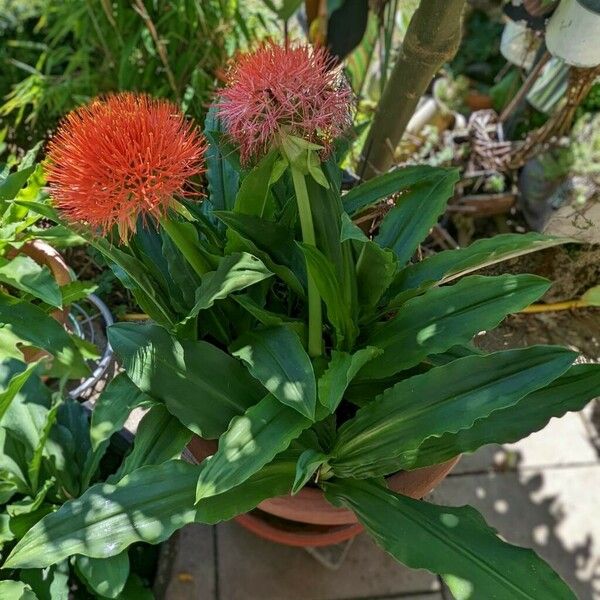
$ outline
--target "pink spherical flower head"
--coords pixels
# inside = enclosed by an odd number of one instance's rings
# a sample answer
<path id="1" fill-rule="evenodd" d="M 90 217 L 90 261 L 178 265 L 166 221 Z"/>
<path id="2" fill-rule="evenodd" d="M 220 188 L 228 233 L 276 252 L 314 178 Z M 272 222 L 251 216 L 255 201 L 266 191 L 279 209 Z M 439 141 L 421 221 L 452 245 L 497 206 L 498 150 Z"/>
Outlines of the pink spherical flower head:
<path id="1" fill-rule="evenodd" d="M 135 93 L 119 93 L 91 103 L 73 111 L 64 119 L 48 147 L 46 174 L 51 196 L 62 213 L 70 222 L 84 222 L 106 234 L 117 224 L 121 239 L 126 240 L 135 229 L 138 216 L 160 218 L 166 213 L 174 195 L 185 196 L 194 194 L 186 183 L 189 178 L 204 171 L 204 140 L 193 124 L 188 121 L 175 104 Z"/>
<path id="2" fill-rule="evenodd" d="M 228 74 L 227 85 L 220 94 L 219 113 L 232 140 L 239 146 L 242 163 L 246 164 L 267 153 L 279 140 L 279 133 L 284 132 L 322 146 L 326 155 L 330 151 L 332 142 L 351 125 L 350 109 L 352 101 L 352 94 L 339 69 L 335 67 L 326 49 L 300 45 L 281 46 L 268 41 L 253 52 L 237 56 Z"/>

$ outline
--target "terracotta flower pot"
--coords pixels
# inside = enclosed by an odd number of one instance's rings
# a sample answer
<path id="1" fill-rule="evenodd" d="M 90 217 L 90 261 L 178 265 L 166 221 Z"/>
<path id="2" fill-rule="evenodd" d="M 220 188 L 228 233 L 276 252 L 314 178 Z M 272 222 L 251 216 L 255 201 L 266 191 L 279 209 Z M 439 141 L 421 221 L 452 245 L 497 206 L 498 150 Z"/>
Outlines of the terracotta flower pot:
<path id="1" fill-rule="evenodd" d="M 295 496 L 288 495 L 267 499 L 260 504 L 257 509 L 245 515 L 240 515 L 236 519 L 241 525 L 259 536 L 282 544 L 294 546 L 323 546 L 339 543 L 355 536 L 363 530 L 352 511 L 334 507 L 326 500 L 321 490 L 310 487 L 305 487 Z M 410 471 L 401 471 L 386 478 L 390 489 L 407 496 L 419 499 L 431 492 L 448 474 L 461 457 L 456 457 L 444 463 Z M 196 460 L 200 462 L 215 452 L 217 447 L 216 442 L 195 437 L 188 447 Z"/>
<path id="2" fill-rule="evenodd" d="M 20 248 L 13 248 L 6 254 L 9 259 L 19 254 L 23 254 L 29 257 L 42 266 L 48 267 L 60 287 L 72 281 L 71 271 L 60 253 L 47 243 L 40 240 L 33 240 L 23 244 Z M 26 362 L 32 362 L 44 356 L 48 356 L 48 353 L 35 348 L 25 347 L 21 347 Z M 68 319 L 69 311 L 66 306 L 61 310 L 55 310 L 50 315 L 62 325 L 66 325 Z"/>

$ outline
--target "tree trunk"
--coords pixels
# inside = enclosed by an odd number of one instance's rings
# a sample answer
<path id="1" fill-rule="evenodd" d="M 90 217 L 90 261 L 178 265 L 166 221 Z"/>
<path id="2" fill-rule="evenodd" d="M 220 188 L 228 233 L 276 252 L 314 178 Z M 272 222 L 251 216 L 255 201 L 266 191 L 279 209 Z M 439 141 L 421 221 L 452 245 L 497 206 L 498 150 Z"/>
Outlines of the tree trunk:
<path id="1" fill-rule="evenodd" d="M 359 172 L 361 178 L 368 179 L 380 173 L 387 171 L 394 162 L 394 152 L 418 103 L 431 81 L 442 65 L 453 57 L 458 49 L 461 37 L 461 16 L 466 0 L 422 0 L 411 20 L 397 60 L 378 106 L 371 129 L 364 147 Z"/>

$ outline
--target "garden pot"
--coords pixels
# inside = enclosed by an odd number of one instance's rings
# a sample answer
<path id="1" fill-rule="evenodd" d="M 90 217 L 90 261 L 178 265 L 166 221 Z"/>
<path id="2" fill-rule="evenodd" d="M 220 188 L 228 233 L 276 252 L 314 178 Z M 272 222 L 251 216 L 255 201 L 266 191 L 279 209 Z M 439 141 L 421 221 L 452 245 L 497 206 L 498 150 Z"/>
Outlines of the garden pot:
<path id="1" fill-rule="evenodd" d="M 332 506 L 325 498 L 320 488 L 304 487 L 295 496 L 287 495 L 265 500 L 253 512 L 235 518 L 240 524 L 260 537 L 283 544 L 293 546 L 325 546 L 342 542 L 355 536 L 363 530 L 352 511 Z M 448 474 L 461 457 L 456 457 L 444 463 L 410 471 L 402 471 L 387 477 L 389 488 L 394 491 L 419 500 L 433 490 Z M 195 437 L 188 447 L 196 460 L 200 462 L 215 452 L 217 447 L 216 442 Z"/>
<path id="2" fill-rule="evenodd" d="M 532 67 L 540 44 L 540 40 L 532 29 L 530 29 L 522 22 L 509 20 L 506 24 L 502 34 L 500 50 L 506 60 L 517 66 L 529 71 Z"/>
<path id="3" fill-rule="evenodd" d="M 60 287 L 72 281 L 71 271 L 60 253 L 51 246 L 45 242 L 40 240 L 33 240 L 23 244 L 20 248 L 15 248 L 9 251 L 7 255 L 9 259 L 19 254 L 23 254 L 29 257 L 42 266 L 48 267 Z M 33 362 L 45 356 L 49 356 L 47 352 L 32 348 L 24 347 L 21 348 L 26 362 Z M 66 306 L 61 310 L 56 310 L 51 313 L 51 316 L 62 325 L 66 326 L 70 312 Z"/>
<path id="4" fill-rule="evenodd" d="M 600 7 L 600 0 L 562 0 L 549 22 L 546 31 L 546 45 L 551 54 L 563 60 L 569 65 L 588 68 L 600 65 Z"/>

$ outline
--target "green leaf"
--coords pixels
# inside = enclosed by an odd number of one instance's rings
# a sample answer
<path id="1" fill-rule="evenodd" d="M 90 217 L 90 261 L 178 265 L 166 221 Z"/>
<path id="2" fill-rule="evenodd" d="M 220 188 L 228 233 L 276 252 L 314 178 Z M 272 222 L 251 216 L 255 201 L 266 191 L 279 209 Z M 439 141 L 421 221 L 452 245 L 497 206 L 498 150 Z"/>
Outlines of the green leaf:
<path id="1" fill-rule="evenodd" d="M 580 364 L 572 367 L 564 374 L 545 387 L 528 394 L 514 405 L 491 413 L 488 417 L 475 421 L 471 428 L 426 439 L 416 452 L 413 468 L 418 468 L 434 464 L 439 464 L 459 454 L 472 452 L 486 444 L 515 442 L 544 427 L 552 417 L 560 417 L 571 411 L 578 411 L 597 396 L 600 389 L 600 364 Z"/>
<path id="2" fill-rule="evenodd" d="M 272 272 L 268 270 L 260 259 L 246 252 L 232 254 L 225 257 L 220 261 L 216 271 L 209 272 L 203 276 L 200 288 L 196 291 L 196 302 L 189 315 L 184 322 L 196 316 L 201 311 L 209 308 L 214 305 L 215 301 L 226 298 L 231 294 L 260 282 L 272 276 Z"/>
<path id="3" fill-rule="evenodd" d="M 295 479 L 292 488 L 292 495 L 296 494 L 304 487 L 319 468 L 327 459 L 327 455 L 312 449 L 306 449 L 300 456 L 297 463 Z"/>
<path id="4" fill-rule="evenodd" d="M 120 250 L 106 240 L 86 235 L 86 240 L 114 265 L 113 269 L 125 287 L 131 290 L 141 308 L 153 319 L 160 324 L 171 327 L 175 324 L 175 318 L 171 309 L 164 300 L 159 286 L 152 278 L 150 274 L 141 262 L 134 257 Z"/>
<path id="5" fill-rule="evenodd" d="M 18 581 L 4 580 L 0 582 L 0 597 L 6 600 L 38 600 L 36 595 L 32 590 L 30 586 Z"/>
<path id="6" fill-rule="evenodd" d="M 110 557 L 99 559 L 80 555 L 75 557 L 75 564 L 78 572 L 91 589 L 100 596 L 104 598 L 119 598 L 129 576 L 130 565 L 129 564 L 129 558 L 126 552 L 121 553 Z"/>
<path id="7" fill-rule="evenodd" d="M 136 434 L 132 450 L 126 457 L 115 474 L 110 477 L 107 481 L 111 483 L 118 480 L 142 466 L 159 464 L 180 457 L 183 450 L 187 445 L 192 437 L 192 433 L 170 414 L 164 405 L 158 404 L 151 408 L 140 421 Z"/>
<path id="8" fill-rule="evenodd" d="M 482 268 L 510 259 L 558 245 L 574 241 L 569 238 L 542 235 L 537 233 L 525 234 L 501 234 L 491 238 L 478 240 L 467 247 L 454 250 L 447 250 L 433 255 L 418 263 L 407 266 L 397 276 L 392 286 L 394 295 L 404 291 L 414 289 L 425 284 L 432 285 L 440 285 Z"/>
<path id="9" fill-rule="evenodd" d="M 297 335 L 284 326 L 279 326 L 246 333 L 234 343 L 232 354 L 244 362 L 252 376 L 262 383 L 267 390 L 281 402 L 296 410 L 309 419 L 314 419 L 316 404 L 316 383 L 312 363 Z"/>
<path id="10" fill-rule="evenodd" d="M 351 348 L 358 334 L 358 329 L 352 318 L 351 307 L 344 299 L 342 293 L 343 287 L 335 272 L 332 264 L 317 248 L 304 244 L 298 244 L 302 250 L 306 259 L 307 267 L 316 285 L 327 310 L 328 319 L 336 331 L 336 348 Z"/>
<path id="11" fill-rule="evenodd" d="M 67 369 L 71 377 L 75 378 L 89 375 L 89 370 L 76 346 L 71 339 L 66 331 L 58 322 L 48 315 L 40 308 L 30 303 L 0 293 L 0 329 L 5 329 L 36 347 L 47 351 L 54 356 L 56 361 Z"/>
<path id="12" fill-rule="evenodd" d="M 589 289 L 582 295 L 581 300 L 589 306 L 600 306 L 600 285 L 593 287 Z"/>
<path id="13" fill-rule="evenodd" d="M 41 266 L 31 258 L 25 255 L 20 254 L 9 260 L 0 256 L 0 281 L 6 284 L 29 294 L 54 307 L 62 307 L 62 297 L 60 289 L 50 270 L 45 266 Z"/>
<path id="14" fill-rule="evenodd" d="M 93 450 L 97 450 L 103 442 L 108 441 L 112 435 L 122 429 L 131 411 L 137 407 L 148 407 L 154 404 L 154 400 L 137 388 L 125 373 L 119 373 L 115 378 L 111 380 L 101 393 L 94 406 L 92 413 L 90 429 L 90 437 Z"/>
<path id="15" fill-rule="evenodd" d="M 234 212 L 243 214 L 256 216 L 262 218 L 269 218 L 273 215 L 274 207 L 272 198 L 270 193 L 271 179 L 272 174 L 275 163 L 279 156 L 278 152 L 271 152 L 261 159 L 259 163 L 243 178 L 236 198 Z"/>
<path id="16" fill-rule="evenodd" d="M 196 502 L 225 492 L 244 482 L 268 463 L 278 454 L 287 449 L 290 444 L 305 429 L 311 425 L 311 421 L 285 405 L 269 394 L 256 405 L 248 409 L 244 415 L 233 419 L 228 430 L 220 437 L 218 451 L 203 463 L 196 489 Z"/>
<path id="17" fill-rule="evenodd" d="M 382 379 L 419 364 L 426 356 L 443 352 L 456 345 L 466 344 L 480 331 L 492 329 L 508 314 L 521 310 L 543 295 L 551 285 L 545 279 L 530 275 L 503 275 L 495 277 L 471 276 L 463 279 L 454 285 L 429 290 L 424 294 L 408 301 L 398 312 L 394 318 L 378 325 L 367 338 L 366 343 L 383 349 L 385 353 L 366 365 L 358 375 L 358 380 Z"/>
<path id="18" fill-rule="evenodd" d="M 442 177 L 450 171 L 444 169 L 422 165 L 417 166 L 409 166 L 397 169 L 371 179 L 355 187 L 343 196 L 344 207 L 347 213 L 352 216 L 379 201 L 401 191 L 408 189 L 427 181 Z"/>
<path id="19" fill-rule="evenodd" d="M 209 200 L 215 210 L 233 210 L 239 186 L 239 173 L 230 163 L 217 144 L 213 140 L 213 133 L 222 133 L 224 128 L 219 118 L 218 106 L 214 103 L 208 111 L 205 122 L 205 132 L 211 141 L 207 148 L 205 155 L 207 170 L 206 174 L 209 193 Z"/>
<path id="20" fill-rule="evenodd" d="M 457 600 L 537 600 L 546 599 L 577 600 L 575 596 L 561 578 L 531 550 L 517 547 L 502 541 L 476 510 L 468 506 L 458 508 L 434 505 L 396 494 L 371 481 L 336 480 L 323 484 L 327 499 L 335 505 L 350 508 L 378 544 L 398 561 L 413 569 L 425 569 L 440 574 Z"/>
<path id="21" fill-rule="evenodd" d="M 70 501 L 31 528 L 13 550 L 3 568 L 29 568 L 44 567 L 78 553 L 98 559 L 117 555 L 130 545 L 137 542 L 156 544 L 168 539 L 174 531 L 193 521 L 213 524 L 251 510 L 266 498 L 286 494 L 291 487 L 299 454 L 287 452 L 251 477 L 242 485 L 226 493 L 203 500 L 194 508 L 196 484 L 201 467 L 180 461 L 170 461 L 157 466 L 142 467 L 113 485 L 101 483 L 91 487 L 79 498 Z"/>
<path id="22" fill-rule="evenodd" d="M 306 271 L 305 262 L 301 253 L 294 240 L 294 231 L 283 225 L 254 216 L 231 212 L 215 211 L 215 216 L 240 236 L 246 245 L 245 250 L 260 259 L 270 271 L 276 274 L 297 293 L 302 296 L 305 292 L 301 282 L 306 281 Z M 236 246 L 236 250 L 241 249 Z"/>
<path id="23" fill-rule="evenodd" d="M 129 378 L 142 392 L 151 394 L 152 398 L 164 402 L 170 412 L 196 434 L 208 439 L 215 439 L 224 432 L 234 416 L 242 414 L 246 409 L 259 401 L 264 396 L 264 390 L 238 361 L 216 347 L 204 341 L 177 340 L 164 329 L 152 324 L 118 324 L 109 328 L 109 340 L 114 351 L 120 358 Z"/>
<path id="24" fill-rule="evenodd" d="M 88 298 L 98 287 L 96 283 L 89 281 L 73 281 L 59 288 L 62 298 L 62 306 L 68 306 L 72 303 Z"/>
<path id="25" fill-rule="evenodd" d="M 340 192 L 340 171 L 331 158 L 322 166 L 329 182 L 329 188 L 325 189 L 310 177 L 306 177 L 306 182 L 314 225 L 316 240 L 316 246 L 331 264 L 340 286 L 338 293 L 353 318 L 358 314 L 355 266 L 351 244 L 341 244 L 342 218 L 344 212 Z"/>
<path id="26" fill-rule="evenodd" d="M 26 569 L 20 571 L 19 577 L 22 582 L 30 586 L 38 598 L 38 600 L 69 600 L 69 565 L 66 560 L 61 563 L 44 569 Z"/>
<path id="27" fill-rule="evenodd" d="M 23 370 L 13 376 L 8 382 L 7 386 L 0 390 L 0 422 L 13 400 L 33 374 L 36 372 L 38 366 L 37 362 L 26 365 L 23 363 Z"/>
<path id="28" fill-rule="evenodd" d="M 27 480 L 27 466 L 40 442 L 40 436 L 47 419 L 48 412 L 51 406 L 51 397 L 48 389 L 41 381 L 40 376 L 32 375 L 13 399 L 2 419 L 2 426 L 0 430 L 0 437 L 2 449 L 0 453 L 0 468 L 8 471 L 14 476 L 14 480 L 18 482 L 22 493 L 31 493 Z M 0 361 L 0 386 L 5 390 L 10 380 L 25 369 L 25 365 L 20 361 L 12 359 Z"/>
<path id="29" fill-rule="evenodd" d="M 40 433 L 38 443 L 28 464 L 28 476 L 31 488 L 33 492 L 37 493 L 43 455 L 46 448 L 46 443 L 51 432 L 52 428 L 55 424 L 60 403 L 58 399 L 47 413 L 46 420 Z"/>
<path id="30" fill-rule="evenodd" d="M 92 451 L 85 464 L 82 477 L 82 488 L 87 488 L 109 444 L 111 436 L 121 430 L 132 410 L 138 407 L 149 407 L 155 404 L 154 400 L 137 388 L 125 373 L 121 372 L 115 378 L 111 380 L 101 393 L 93 408 L 89 433 Z"/>
<path id="31" fill-rule="evenodd" d="M 341 220 L 340 243 L 349 240 L 355 240 L 361 242 L 368 242 L 369 238 L 365 234 L 360 227 L 353 222 L 346 212 L 341 214 Z"/>
<path id="32" fill-rule="evenodd" d="M 458 169 L 444 170 L 436 177 L 413 187 L 409 192 L 398 199 L 396 205 L 385 217 L 381 223 L 379 233 L 375 239 L 379 245 L 392 249 L 398 258 L 399 264 L 405 264 L 410 260 L 420 242 L 422 242 L 431 228 L 436 224 L 441 214 L 445 211 L 448 200 L 453 196 L 455 185 L 459 179 Z"/>
<path id="33" fill-rule="evenodd" d="M 6 513 L 12 517 L 20 515 L 34 512 L 40 508 L 48 492 L 53 486 L 55 482 L 53 478 L 46 480 L 43 486 L 40 487 L 34 498 L 30 497 L 26 497 L 11 504 L 6 505 L 5 509 Z"/>
<path id="34" fill-rule="evenodd" d="M 155 596 L 150 588 L 145 583 L 137 573 L 131 573 L 121 594 L 118 600 L 155 600 Z"/>
<path id="35" fill-rule="evenodd" d="M 361 246 L 356 266 L 357 287 L 359 303 L 363 316 L 369 316 L 373 311 L 392 282 L 397 269 L 397 259 L 393 252 L 384 249 L 374 242 L 368 241 Z"/>
<path id="36" fill-rule="evenodd" d="M 545 386 L 566 371 L 576 357 L 576 353 L 555 346 L 535 346 L 529 348 L 499 352 L 482 356 L 475 355 L 463 358 L 402 381 L 387 390 L 375 400 L 359 410 L 354 417 L 340 427 L 329 463 L 337 476 L 363 478 L 389 474 L 398 470 L 413 468 L 420 445 L 429 437 L 467 429 L 476 421 L 515 404 L 527 394 Z"/>
<path id="37" fill-rule="evenodd" d="M 0 201 L 7 200 L 12 200 L 26 183 L 29 177 L 35 171 L 35 164 L 24 169 L 15 172 L 0 180 Z"/>
<path id="38" fill-rule="evenodd" d="M 382 352 L 379 348 L 373 347 L 367 347 L 352 354 L 336 351 L 332 351 L 332 357 L 327 369 L 318 381 L 318 392 L 319 402 L 328 409 L 329 413 L 334 413 L 342 399 L 347 388 L 352 380 L 364 365 Z"/>

